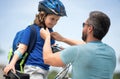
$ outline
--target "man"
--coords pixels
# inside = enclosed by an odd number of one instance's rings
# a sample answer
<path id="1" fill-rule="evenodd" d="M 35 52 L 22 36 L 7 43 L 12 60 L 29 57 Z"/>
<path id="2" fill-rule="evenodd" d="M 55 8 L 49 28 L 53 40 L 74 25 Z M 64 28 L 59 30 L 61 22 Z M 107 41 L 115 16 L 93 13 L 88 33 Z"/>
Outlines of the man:
<path id="1" fill-rule="evenodd" d="M 72 79 L 112 79 L 114 70 L 116 65 L 116 58 L 114 49 L 106 44 L 103 43 L 102 40 L 104 36 L 105 36 L 109 29 L 110 25 L 110 20 L 108 16 L 104 13 L 99 11 L 92 11 L 89 16 L 88 18 L 83 25 L 82 39 L 87 43 L 85 44 L 79 44 L 81 45 L 72 46 L 68 48 L 64 49 L 64 50 L 59 52 L 53 53 L 50 46 L 50 41 L 51 37 L 49 32 L 47 28 L 45 29 L 47 30 L 41 29 L 41 31 L 40 32 L 42 37 L 45 41 L 43 49 L 43 53 L 44 63 L 54 66 L 64 66 L 70 63 L 71 63 L 72 67 Z M 70 41 L 73 45 L 73 42 L 69 39 L 64 38 L 60 39 L 65 41 L 62 41 L 70 44 Z"/>

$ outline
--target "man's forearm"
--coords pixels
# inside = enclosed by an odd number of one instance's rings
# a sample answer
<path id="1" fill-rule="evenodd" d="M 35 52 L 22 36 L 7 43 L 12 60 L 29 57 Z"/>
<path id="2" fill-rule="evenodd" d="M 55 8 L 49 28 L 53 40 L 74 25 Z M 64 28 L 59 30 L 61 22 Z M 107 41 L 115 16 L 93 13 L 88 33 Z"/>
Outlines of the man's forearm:
<path id="1" fill-rule="evenodd" d="M 85 44 L 85 42 L 76 40 L 69 39 L 67 38 L 63 38 L 65 39 L 61 41 L 64 42 L 70 45 L 74 45 Z"/>
<path id="2" fill-rule="evenodd" d="M 51 47 L 50 38 L 46 38 L 45 41 L 43 49 L 43 55 L 44 63 L 49 65 L 54 66 L 60 67 L 61 66 L 65 66 L 65 65 L 62 61 L 60 57 L 60 52 L 53 53 Z"/>
<path id="3" fill-rule="evenodd" d="M 45 40 L 44 46 L 43 49 L 43 53 L 44 63 L 48 64 L 46 63 L 48 63 L 48 59 L 51 54 L 53 54 L 52 51 L 51 46 L 50 37 L 47 37 Z"/>

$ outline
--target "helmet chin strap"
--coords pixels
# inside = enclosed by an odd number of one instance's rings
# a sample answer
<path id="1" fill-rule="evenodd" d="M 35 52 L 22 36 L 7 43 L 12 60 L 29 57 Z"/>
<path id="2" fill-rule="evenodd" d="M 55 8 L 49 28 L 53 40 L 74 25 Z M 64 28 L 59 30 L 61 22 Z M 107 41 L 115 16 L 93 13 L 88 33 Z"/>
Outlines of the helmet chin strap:
<path id="1" fill-rule="evenodd" d="M 46 29 L 46 25 L 44 21 L 43 22 L 43 28 Z"/>
<path id="2" fill-rule="evenodd" d="M 44 16 L 42 23 L 43 24 L 42 28 L 46 29 L 45 18 Z M 47 15 L 46 14 L 46 16 L 47 16 Z"/>

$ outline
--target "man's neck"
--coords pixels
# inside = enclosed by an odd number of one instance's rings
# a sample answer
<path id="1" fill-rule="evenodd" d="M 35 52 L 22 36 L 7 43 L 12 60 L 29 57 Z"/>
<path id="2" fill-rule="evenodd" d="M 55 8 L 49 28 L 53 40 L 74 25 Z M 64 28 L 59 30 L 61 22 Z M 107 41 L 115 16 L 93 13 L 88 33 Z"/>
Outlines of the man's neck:
<path id="1" fill-rule="evenodd" d="M 101 41 L 101 40 L 94 38 L 90 39 L 87 39 L 86 43 L 89 42 L 97 41 Z"/>

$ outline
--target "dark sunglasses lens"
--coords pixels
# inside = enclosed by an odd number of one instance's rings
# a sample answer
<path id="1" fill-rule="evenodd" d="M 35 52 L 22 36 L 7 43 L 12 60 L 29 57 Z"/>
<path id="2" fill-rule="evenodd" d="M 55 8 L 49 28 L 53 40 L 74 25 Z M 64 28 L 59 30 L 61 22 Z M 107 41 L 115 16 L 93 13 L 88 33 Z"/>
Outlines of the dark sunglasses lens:
<path id="1" fill-rule="evenodd" d="M 85 23 L 83 23 L 83 28 L 85 25 Z"/>

